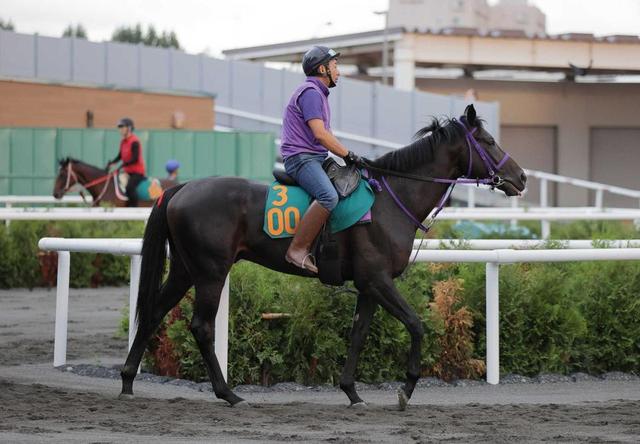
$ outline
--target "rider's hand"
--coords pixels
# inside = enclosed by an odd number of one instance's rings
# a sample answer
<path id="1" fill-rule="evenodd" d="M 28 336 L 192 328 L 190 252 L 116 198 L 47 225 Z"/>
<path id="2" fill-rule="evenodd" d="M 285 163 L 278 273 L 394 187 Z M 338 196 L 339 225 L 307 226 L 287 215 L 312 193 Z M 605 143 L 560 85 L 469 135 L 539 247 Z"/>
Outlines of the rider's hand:
<path id="1" fill-rule="evenodd" d="M 351 151 L 349 151 L 343 158 L 344 161 L 347 166 L 353 165 L 360 166 L 364 163 L 362 158 Z"/>

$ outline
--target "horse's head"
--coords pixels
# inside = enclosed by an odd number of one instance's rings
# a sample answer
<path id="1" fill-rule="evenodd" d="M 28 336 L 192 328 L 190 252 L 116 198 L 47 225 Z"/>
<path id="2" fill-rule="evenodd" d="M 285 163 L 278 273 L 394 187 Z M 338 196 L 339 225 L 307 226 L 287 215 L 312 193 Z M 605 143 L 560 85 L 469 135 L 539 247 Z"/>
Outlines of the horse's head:
<path id="1" fill-rule="evenodd" d="M 67 158 L 59 160 L 59 170 L 54 184 L 53 195 L 55 199 L 61 199 L 68 190 L 72 186 L 77 182 L 77 177 L 73 170 L 74 159 L 67 157 Z"/>
<path id="2" fill-rule="evenodd" d="M 502 150 L 493 137 L 483 126 L 481 120 L 477 118 L 476 111 L 473 105 L 468 105 L 460 122 L 453 122 L 464 130 L 466 140 L 462 145 L 461 155 L 459 156 L 460 168 L 468 178 L 489 179 L 492 185 L 501 190 L 508 196 L 520 195 L 525 188 L 527 178 L 522 168 L 517 164 L 515 160 Z"/>

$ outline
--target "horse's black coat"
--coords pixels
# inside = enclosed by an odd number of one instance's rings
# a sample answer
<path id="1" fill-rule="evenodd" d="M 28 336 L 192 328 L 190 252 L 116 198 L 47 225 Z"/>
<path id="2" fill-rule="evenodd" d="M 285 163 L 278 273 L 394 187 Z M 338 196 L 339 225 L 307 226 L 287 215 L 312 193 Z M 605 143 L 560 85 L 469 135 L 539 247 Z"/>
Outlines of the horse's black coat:
<path id="1" fill-rule="evenodd" d="M 198 180 L 166 191 L 160 205 L 153 208 L 144 236 L 142 266 L 138 304 L 138 331 L 122 372 L 122 394 L 132 394 L 133 380 L 149 339 L 165 315 L 193 284 L 196 291 L 191 328 L 203 357 L 216 395 L 233 405 L 242 401 L 225 383 L 213 348 L 214 322 L 225 278 L 234 262 L 244 258 L 277 271 L 312 277 L 307 272 L 286 262 L 285 255 L 290 239 L 272 239 L 262 231 L 267 186 L 239 178 L 219 177 Z M 341 246 L 342 275 L 353 282 L 358 291 L 349 351 L 339 384 L 354 405 L 362 402 L 354 387 L 354 376 L 359 354 L 363 347 L 375 310 L 379 305 L 404 324 L 411 336 L 406 383 L 399 394 L 402 406 L 411 396 L 420 373 L 423 328 L 421 320 L 398 292 L 393 281 L 407 267 L 417 227 L 399 209 L 388 194 L 384 192 L 377 195 L 372 211 L 372 224 L 355 226 L 336 235 Z M 374 162 L 374 166 L 396 169 L 418 175 L 442 178 L 456 178 L 468 172 L 469 150 L 462 130 L 456 122 L 446 121 L 443 125 L 435 121 L 417 134 L 419 138 L 409 146 L 386 155 Z M 447 185 L 412 180 L 389 176 L 388 182 L 407 207 L 418 219 L 423 220 L 440 199 Z M 476 128 L 475 138 L 496 162 L 505 155 L 476 119 L 474 107 L 468 106 L 464 118 L 468 126 Z M 509 195 L 515 195 L 524 189 L 526 177 L 514 160 L 509 158 L 499 173 L 506 181 L 499 187 Z M 471 171 L 473 177 L 485 178 L 487 174 L 484 164 L 474 151 Z M 169 240 L 171 255 L 169 277 L 161 283 L 165 258 L 165 243 Z"/>

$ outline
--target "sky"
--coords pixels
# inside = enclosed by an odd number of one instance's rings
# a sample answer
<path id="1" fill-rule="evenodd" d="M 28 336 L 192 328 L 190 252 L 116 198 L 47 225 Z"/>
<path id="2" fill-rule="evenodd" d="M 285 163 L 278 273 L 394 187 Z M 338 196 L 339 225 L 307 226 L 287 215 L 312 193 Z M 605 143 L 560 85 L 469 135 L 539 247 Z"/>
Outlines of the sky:
<path id="1" fill-rule="evenodd" d="M 130 0 L 125 2 L 117 0 L 0 0 L 0 19 L 12 21 L 17 32 L 59 37 L 69 24 L 83 24 L 91 41 L 109 40 L 114 29 L 122 25 L 151 24 L 159 31 L 174 30 L 182 46 L 188 53 L 204 53 L 218 57 L 224 49 L 309 39 L 325 36 L 381 29 L 384 25 L 384 17 L 373 12 L 387 10 L 388 0 L 260 0 Z M 584 32 L 599 35 L 622 34 L 640 34 L 640 0 L 530 0 L 530 4 L 538 6 L 547 17 L 547 32 L 551 34 L 570 32 Z M 489 0 L 490 5 L 499 0 Z"/>

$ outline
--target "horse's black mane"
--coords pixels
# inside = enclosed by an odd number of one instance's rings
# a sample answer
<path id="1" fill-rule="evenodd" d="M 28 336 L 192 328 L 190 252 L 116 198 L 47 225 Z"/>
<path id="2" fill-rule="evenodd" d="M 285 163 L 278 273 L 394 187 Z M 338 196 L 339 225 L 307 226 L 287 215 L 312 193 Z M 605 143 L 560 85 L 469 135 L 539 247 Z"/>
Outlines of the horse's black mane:
<path id="1" fill-rule="evenodd" d="M 413 138 L 415 140 L 409 145 L 392 151 L 371 162 L 375 167 L 397 171 L 406 171 L 417 165 L 421 165 L 433 160 L 435 155 L 434 149 L 439 145 L 453 143 L 464 136 L 464 132 L 460 125 L 451 118 L 441 118 L 439 119 L 434 117 L 429 125 L 417 131 Z M 482 121 L 478 118 L 475 126 L 482 128 Z"/>

